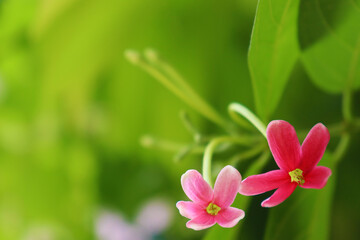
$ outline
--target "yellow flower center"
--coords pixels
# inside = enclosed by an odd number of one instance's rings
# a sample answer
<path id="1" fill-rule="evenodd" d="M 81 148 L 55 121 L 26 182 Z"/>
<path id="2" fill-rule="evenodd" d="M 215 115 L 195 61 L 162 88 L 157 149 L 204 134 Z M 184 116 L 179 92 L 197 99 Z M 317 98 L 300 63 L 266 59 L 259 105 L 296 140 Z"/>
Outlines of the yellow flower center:
<path id="1" fill-rule="evenodd" d="M 213 203 L 210 203 L 206 209 L 207 213 L 214 216 L 218 214 L 218 213 L 221 209 L 220 207 Z"/>
<path id="2" fill-rule="evenodd" d="M 303 185 L 305 182 L 303 175 L 303 171 L 302 170 L 297 168 L 297 169 L 294 170 L 289 172 L 289 174 L 291 178 L 291 182 L 296 182 L 301 185 Z"/>

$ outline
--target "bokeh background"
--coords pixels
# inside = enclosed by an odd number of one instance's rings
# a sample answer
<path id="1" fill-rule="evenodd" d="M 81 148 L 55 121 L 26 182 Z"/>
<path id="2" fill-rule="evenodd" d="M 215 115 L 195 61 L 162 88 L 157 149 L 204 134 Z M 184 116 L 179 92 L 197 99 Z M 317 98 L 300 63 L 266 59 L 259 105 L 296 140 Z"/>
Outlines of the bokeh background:
<path id="1" fill-rule="evenodd" d="M 175 206 L 176 201 L 187 199 L 180 186 L 180 176 L 189 168 L 201 170 L 201 154 L 193 154 L 175 163 L 176 149 L 143 148 L 139 140 L 146 134 L 183 146 L 194 141 L 178 115 L 181 110 L 186 110 L 200 131 L 207 134 L 222 133 L 220 129 L 189 108 L 150 76 L 124 59 L 124 51 L 128 48 L 142 50 L 150 46 L 155 49 L 182 74 L 198 93 L 226 117 L 229 102 L 238 101 L 255 111 L 254 98 L 247 61 L 247 55 L 257 2 L 253 0 L 194 1 L 188 0 L 52 0 L 0 0 L 0 239 L 50 239 L 99 239 L 97 231 L 98 215 L 105 209 L 133 226 L 143 206 L 153 199 L 160 199 L 168 204 L 169 224 L 153 239 L 201 239 L 207 231 L 197 232 L 185 228 L 186 219 L 179 215 Z M 297 62 L 277 109 L 271 119 L 286 119 L 298 129 L 309 129 L 318 122 L 333 124 L 341 121 L 341 96 L 324 92 L 311 81 L 302 64 Z M 359 172 L 359 134 L 354 132 L 349 150 L 339 166 L 331 208 L 330 239 L 355 239 L 360 235 Z M 260 196 L 253 199 L 247 213 L 245 229 L 239 239 L 261 239 L 265 233 L 269 210 L 260 208 L 259 203 L 266 197 Z M 359 94 L 354 94 L 354 113 L 360 115 Z M 329 146 L 331 151 L 338 139 L 334 138 Z"/>

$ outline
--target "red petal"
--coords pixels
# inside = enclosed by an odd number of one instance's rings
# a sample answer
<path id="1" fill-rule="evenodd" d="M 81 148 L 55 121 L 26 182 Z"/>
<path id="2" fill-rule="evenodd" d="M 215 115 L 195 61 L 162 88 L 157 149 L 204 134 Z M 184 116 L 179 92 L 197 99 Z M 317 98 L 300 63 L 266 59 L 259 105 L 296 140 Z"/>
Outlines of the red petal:
<path id="1" fill-rule="evenodd" d="M 241 182 L 239 193 L 241 193 L 240 194 L 249 196 L 250 195 L 255 195 L 263 193 L 277 188 L 285 183 L 290 181 L 290 177 L 289 177 L 288 173 L 282 170 L 275 170 L 262 174 L 250 176 Z"/>
<path id="2" fill-rule="evenodd" d="M 267 138 L 270 149 L 279 168 L 284 170 L 288 172 L 294 170 L 298 165 L 300 161 L 300 145 L 295 130 L 292 125 L 285 121 L 281 120 L 277 120 L 270 122 L 267 128 Z"/>
<path id="3" fill-rule="evenodd" d="M 328 130 L 322 123 L 318 123 L 311 129 L 303 143 L 301 147 L 301 156 L 300 169 L 304 171 L 304 174 L 311 171 L 318 163 L 322 157 L 324 153 L 328 143 L 330 139 L 330 135 Z"/>
<path id="4" fill-rule="evenodd" d="M 301 187 L 306 188 L 310 188 L 319 189 L 323 188 L 326 184 L 328 179 L 332 173 L 330 169 L 326 167 L 320 166 L 316 166 L 313 170 L 306 175 L 305 176 L 305 183 L 302 185 L 300 185 Z"/>
<path id="5" fill-rule="evenodd" d="M 273 195 L 268 198 L 269 199 L 264 200 L 261 204 L 262 207 L 273 207 L 281 203 L 289 197 L 295 189 L 298 184 L 296 183 L 291 183 L 291 182 L 283 185 L 276 190 Z"/>

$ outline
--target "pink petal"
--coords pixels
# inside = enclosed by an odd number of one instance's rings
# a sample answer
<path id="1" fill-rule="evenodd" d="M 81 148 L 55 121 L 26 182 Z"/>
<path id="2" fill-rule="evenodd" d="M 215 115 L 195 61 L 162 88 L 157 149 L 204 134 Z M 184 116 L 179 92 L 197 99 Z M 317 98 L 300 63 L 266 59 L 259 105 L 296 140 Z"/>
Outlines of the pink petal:
<path id="1" fill-rule="evenodd" d="M 187 201 L 178 201 L 176 205 L 177 209 L 178 208 L 181 215 L 187 218 L 192 219 L 200 215 L 204 212 L 205 212 L 205 209 L 199 205 L 193 202 Z"/>
<path id="2" fill-rule="evenodd" d="M 326 184 L 328 179 L 332 173 L 330 169 L 326 167 L 320 166 L 316 166 L 313 170 L 306 175 L 305 176 L 305 183 L 300 187 L 306 188 L 310 188 L 319 189 L 323 188 Z"/>
<path id="3" fill-rule="evenodd" d="M 301 147 L 301 156 L 300 169 L 304 171 L 304 174 L 311 171 L 318 163 L 322 157 L 324 153 L 328 143 L 330 139 L 330 135 L 328 130 L 322 123 L 318 123 L 311 129 L 303 143 Z"/>
<path id="4" fill-rule="evenodd" d="M 204 213 L 189 221 L 186 224 L 187 227 L 196 230 L 200 230 L 211 227 L 212 226 L 216 223 L 215 220 L 215 216 L 210 215 L 205 212 Z"/>
<path id="5" fill-rule="evenodd" d="M 226 208 L 230 206 L 233 202 L 238 192 L 241 181 L 241 176 L 239 172 L 233 167 L 229 165 L 225 167 L 224 167 L 218 175 L 214 187 L 214 203 L 220 207 L 222 208 Z"/>
<path id="6" fill-rule="evenodd" d="M 287 183 L 279 187 L 274 193 L 274 194 L 262 202 L 261 205 L 263 207 L 273 207 L 281 203 L 288 198 L 295 189 L 298 184 L 297 183 L 293 183 L 289 182 L 291 183 Z"/>
<path id="7" fill-rule="evenodd" d="M 212 202 L 213 195 L 213 191 L 209 184 L 205 181 L 199 172 L 195 170 L 189 170 L 184 174 L 182 175 L 181 180 L 182 187 L 187 196 L 194 202 L 206 207 L 211 200 Z"/>
<path id="8" fill-rule="evenodd" d="M 263 174 L 256 175 L 250 176 L 247 178 L 241 183 L 239 193 L 247 196 L 260 194 L 277 188 L 282 185 L 290 181 L 290 177 L 287 172 L 286 172 L 282 170 L 274 170 Z"/>
<path id="9" fill-rule="evenodd" d="M 237 208 L 229 207 L 230 208 L 226 208 L 220 211 L 215 217 L 216 222 L 221 226 L 225 228 L 230 228 L 235 226 L 239 221 L 240 220 L 244 218 L 245 214 L 243 210 Z"/>
<path id="10" fill-rule="evenodd" d="M 270 149 L 279 168 L 287 171 L 288 172 L 295 169 L 298 165 L 300 161 L 300 146 L 295 130 L 292 125 L 285 121 L 279 120 L 274 121 L 270 122 L 267 128 L 267 138 Z"/>
<path id="11" fill-rule="evenodd" d="M 141 230 L 147 233 L 147 234 L 151 234 L 155 235 L 162 232 L 168 228 L 172 221 L 173 217 L 173 210 L 168 201 L 164 199 L 158 198 L 153 198 L 146 202 L 141 208 L 137 215 L 135 223 L 136 223 L 137 227 L 143 229 Z M 153 217 L 156 216 L 156 218 Z"/>

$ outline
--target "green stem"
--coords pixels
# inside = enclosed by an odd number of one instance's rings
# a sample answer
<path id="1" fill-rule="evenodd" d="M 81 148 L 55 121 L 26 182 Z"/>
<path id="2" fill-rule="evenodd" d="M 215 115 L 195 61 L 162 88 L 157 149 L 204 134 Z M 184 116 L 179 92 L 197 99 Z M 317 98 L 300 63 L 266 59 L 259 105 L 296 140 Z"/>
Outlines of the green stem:
<path id="1" fill-rule="evenodd" d="M 193 149 L 197 147 L 195 144 L 191 144 L 193 145 L 188 145 L 180 149 L 177 154 L 173 157 L 174 161 L 177 162 L 181 161 L 183 159 L 193 151 Z"/>
<path id="2" fill-rule="evenodd" d="M 200 132 L 194 125 L 186 111 L 181 111 L 180 113 L 180 117 L 183 122 L 184 125 L 187 130 L 194 136 L 196 142 L 202 135 Z"/>
<path id="3" fill-rule="evenodd" d="M 144 147 L 148 148 L 159 149 L 168 151 L 172 152 L 176 152 L 183 148 L 187 146 L 187 144 L 175 142 L 167 140 L 158 139 L 150 135 L 145 135 L 140 138 L 140 144 Z M 199 148 L 197 151 L 202 154 L 203 148 Z"/>
<path id="4" fill-rule="evenodd" d="M 351 112 L 352 104 L 352 93 L 350 88 L 348 88 L 344 91 L 343 96 L 343 103 L 342 108 L 343 112 L 343 116 L 346 122 L 351 122 L 352 120 L 352 110 Z"/>
<path id="5" fill-rule="evenodd" d="M 254 114 L 247 108 L 244 106 L 238 103 L 231 103 L 228 108 L 229 112 L 235 112 L 239 114 L 249 121 L 250 123 L 256 127 L 265 138 L 267 138 L 266 135 L 266 128 L 263 122 Z"/>
<path id="6" fill-rule="evenodd" d="M 264 151 L 266 145 L 264 144 L 258 144 L 260 145 L 255 145 L 254 147 L 250 149 L 239 153 L 235 155 L 229 160 L 228 164 L 233 166 L 237 164 L 242 161 L 247 160 L 256 156 L 259 154 Z"/>
<path id="7" fill-rule="evenodd" d="M 211 121 L 217 124 L 222 127 L 231 134 L 232 131 L 226 120 L 225 120 L 208 104 L 191 89 L 181 77 L 180 78 L 176 75 L 171 77 L 175 77 L 175 81 L 170 79 L 156 68 L 142 60 L 139 56 L 136 55 L 137 52 L 132 51 L 128 52 L 127 57 L 132 63 L 137 65 L 157 80 L 183 101 L 198 112 Z"/>
<path id="8" fill-rule="evenodd" d="M 192 102 L 191 101 L 186 94 L 182 91 L 174 84 L 163 74 L 159 71 L 144 62 L 139 62 L 138 65 L 150 75 L 160 82 L 162 84 L 172 92 L 178 97 L 194 108 L 197 109 L 197 106 Z"/>
<path id="9" fill-rule="evenodd" d="M 353 118 L 352 115 L 352 90 L 351 90 L 353 83 L 354 77 L 355 65 L 351 65 L 350 68 L 347 84 L 343 93 L 343 102 L 342 106 L 343 116 L 344 119 L 346 124 L 347 124 L 351 123 Z M 345 154 L 349 146 L 351 137 L 349 132 L 346 128 L 347 131 L 341 136 L 340 141 L 334 152 L 334 165 L 337 165 L 341 160 Z M 356 55 L 356 60 L 352 61 L 355 62 L 357 61 L 357 53 Z M 360 43 L 360 40 L 357 42 Z"/>
<path id="10" fill-rule="evenodd" d="M 212 185 L 211 172 L 211 168 L 212 156 L 217 147 L 221 144 L 225 142 L 230 142 L 240 144 L 248 144 L 248 140 L 237 137 L 225 136 L 221 137 L 217 137 L 210 141 L 210 142 L 206 147 L 204 152 L 203 163 L 203 178 L 211 185 Z"/>
<path id="11" fill-rule="evenodd" d="M 161 67 L 164 71 L 166 73 L 181 87 L 182 87 L 184 91 L 185 91 L 190 95 L 196 96 L 197 98 L 201 99 L 197 94 L 184 79 L 174 68 L 165 62 L 160 60 L 159 60 L 155 63 L 157 63 L 159 67 Z"/>
<path id="12" fill-rule="evenodd" d="M 344 156 L 350 144 L 350 142 L 351 138 L 349 133 L 344 133 L 340 139 L 340 141 L 335 150 L 333 154 L 334 167 L 335 166 L 341 161 L 341 160 Z"/>
<path id="13" fill-rule="evenodd" d="M 168 140 L 160 139 L 154 137 L 150 135 L 141 136 L 140 143 L 143 147 L 151 149 L 155 149 L 165 151 L 178 153 L 185 150 L 187 147 L 190 151 L 190 153 L 197 154 L 203 154 L 205 148 L 204 146 L 196 145 L 192 144 L 194 143 L 181 143 Z M 219 149 L 216 151 L 220 151 L 223 149 Z"/>
<path id="14" fill-rule="evenodd" d="M 227 121 L 223 119 L 217 111 L 213 108 L 202 98 L 196 93 L 193 89 L 185 80 L 172 66 L 165 62 L 159 59 L 156 59 L 158 60 L 153 62 L 164 71 L 184 92 L 203 109 L 207 112 L 210 117 L 211 115 L 213 119 L 216 119 L 216 123 L 228 130 L 228 125 Z"/>
<path id="15" fill-rule="evenodd" d="M 152 136 L 150 135 L 145 135 L 140 138 L 140 143 L 143 147 L 153 149 L 157 149 L 165 151 L 174 152 L 179 152 L 188 147 L 192 147 L 191 153 L 202 154 L 204 153 L 205 147 L 202 145 L 191 143 L 181 143 L 168 140 L 164 139 L 160 139 Z M 258 143 L 259 142 L 259 138 L 258 137 L 248 136 L 239 136 L 235 137 L 230 137 L 234 140 L 232 141 L 238 144 L 248 147 Z M 216 152 L 222 152 L 229 148 L 223 148 L 218 148 L 217 147 Z M 204 139 L 204 141 L 209 141 L 205 139 Z"/>
<path id="16" fill-rule="evenodd" d="M 229 115 L 234 122 L 238 124 L 245 129 L 250 130 L 254 130 L 253 126 L 247 121 L 243 118 L 244 117 L 239 116 L 238 112 L 236 112 L 229 108 L 231 107 L 229 105 L 228 110 Z"/>
<path id="17" fill-rule="evenodd" d="M 343 104 L 342 108 L 343 112 L 343 116 L 345 120 L 347 123 L 351 122 L 352 118 L 352 90 L 355 86 L 355 78 L 356 76 L 360 53 L 360 38 L 358 38 L 355 49 L 353 52 L 353 56 L 350 62 L 349 67 L 348 76 L 346 80 L 345 79 L 346 83 L 343 95 Z"/>
<path id="18" fill-rule="evenodd" d="M 191 96 L 199 102 L 200 102 L 205 105 L 208 105 L 191 87 L 179 73 L 170 65 L 164 61 L 161 60 L 156 52 L 152 49 L 147 49 L 144 54 L 150 63 L 163 70 L 167 76 L 168 75 L 184 92 Z M 210 106 L 207 107 L 211 108 Z"/>
<path id="19" fill-rule="evenodd" d="M 345 124 L 343 122 L 339 122 L 341 123 L 332 124 L 328 126 L 328 128 L 330 135 L 339 136 L 343 134 L 345 130 Z"/>

